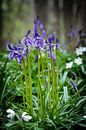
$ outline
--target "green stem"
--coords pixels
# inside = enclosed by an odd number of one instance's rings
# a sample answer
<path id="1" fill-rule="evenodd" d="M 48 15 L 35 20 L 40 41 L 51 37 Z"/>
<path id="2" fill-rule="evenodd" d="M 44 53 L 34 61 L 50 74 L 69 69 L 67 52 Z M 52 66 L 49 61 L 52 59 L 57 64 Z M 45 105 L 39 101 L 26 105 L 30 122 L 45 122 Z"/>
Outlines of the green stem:
<path id="1" fill-rule="evenodd" d="M 25 78 L 26 90 L 26 99 L 27 109 L 29 112 L 29 87 L 27 74 L 27 70 L 25 65 L 25 61 L 23 59 L 22 65 L 23 63 L 24 72 Z"/>
<path id="2" fill-rule="evenodd" d="M 47 62 L 48 74 L 48 83 L 47 94 L 49 94 L 49 98 L 47 106 L 47 111 L 49 107 L 50 109 L 51 105 L 51 99 L 50 86 L 50 73 L 51 69 L 50 71 L 51 67 L 51 63 L 49 66 L 50 61 L 49 63 L 49 60 L 47 55 Z"/>
<path id="3" fill-rule="evenodd" d="M 42 116 L 42 95 L 41 86 L 40 73 L 40 52 L 38 48 L 38 98 L 39 110 L 40 115 Z"/>
<path id="4" fill-rule="evenodd" d="M 46 84 L 45 79 L 44 66 L 44 57 L 43 59 L 42 55 L 40 55 L 42 67 L 42 82 L 43 90 L 43 94 L 41 94 L 42 99 L 41 97 L 42 102 L 41 100 L 42 104 L 42 113 L 44 113 L 42 117 L 43 117 L 44 120 L 46 110 L 45 106 L 46 94 Z"/>
<path id="5" fill-rule="evenodd" d="M 44 87 L 45 82 L 44 69 L 44 65 L 42 55 L 41 57 L 42 69 L 42 77 L 43 83 L 42 81 L 43 85 Z"/>
<path id="6" fill-rule="evenodd" d="M 54 104 L 55 100 L 54 96 L 55 97 L 54 93 L 55 95 L 55 82 L 54 77 L 55 79 L 54 72 L 54 68 L 55 70 L 54 66 L 54 62 L 52 56 L 51 59 L 51 63 L 52 75 L 52 95 L 53 107 L 55 106 L 55 102 Z"/>
<path id="7" fill-rule="evenodd" d="M 28 69 L 29 73 L 29 83 L 30 95 L 30 111 L 32 115 L 33 113 L 33 108 L 32 95 L 32 84 L 31 71 L 31 67 L 30 54 L 28 54 L 28 61 L 29 59 L 28 66 L 29 71 Z"/>
<path id="8" fill-rule="evenodd" d="M 24 109 L 26 112 L 25 103 L 25 90 L 24 83 L 22 79 L 23 75 L 21 74 L 20 78 L 22 86 L 22 93 L 23 99 Z M 20 65 L 19 67 L 20 71 L 21 71 Z"/>
<path id="9" fill-rule="evenodd" d="M 56 103 L 56 111 L 58 111 L 58 108 L 59 96 L 58 83 L 58 65 L 57 60 L 58 62 L 57 54 L 58 56 L 57 52 L 57 48 L 56 50 L 56 93 L 55 97 L 56 97 L 55 99 Z"/>
<path id="10" fill-rule="evenodd" d="M 78 89 L 76 87 L 76 90 L 75 95 L 77 95 L 80 99 L 80 95 Z"/>

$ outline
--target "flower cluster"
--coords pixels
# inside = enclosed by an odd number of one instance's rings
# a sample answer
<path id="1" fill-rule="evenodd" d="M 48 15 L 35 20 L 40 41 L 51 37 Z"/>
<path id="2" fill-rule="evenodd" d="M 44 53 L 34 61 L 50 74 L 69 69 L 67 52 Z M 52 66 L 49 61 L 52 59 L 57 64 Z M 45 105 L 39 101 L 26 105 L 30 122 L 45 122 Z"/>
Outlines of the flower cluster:
<path id="1" fill-rule="evenodd" d="M 78 48 L 76 48 L 75 52 L 77 56 L 82 55 L 83 55 L 84 52 L 86 52 L 86 47 L 81 47 L 81 46 Z"/>
<path id="2" fill-rule="evenodd" d="M 77 58 L 76 57 L 74 61 L 69 61 L 71 62 L 66 63 L 66 69 L 69 69 L 73 67 L 73 63 L 75 63 L 77 65 L 81 65 L 82 63 L 82 58 L 78 57 Z"/>
<path id="3" fill-rule="evenodd" d="M 86 52 L 86 47 L 81 47 L 81 45 L 78 49 L 77 47 L 75 51 L 76 57 L 73 61 L 71 61 L 66 63 L 66 69 L 68 69 L 72 68 L 74 63 L 77 65 L 81 65 L 83 63 L 82 59 L 83 60 L 80 56 L 82 56 L 84 52 L 85 54 Z"/>
<path id="4" fill-rule="evenodd" d="M 28 48 L 23 48 L 19 42 L 18 46 L 15 46 L 11 44 L 10 46 L 10 44 L 8 45 L 10 54 L 10 58 L 11 60 L 16 59 L 18 60 L 18 63 L 22 63 L 21 62 L 26 55 L 27 51 L 28 53 Z"/>
<path id="5" fill-rule="evenodd" d="M 21 116 L 22 120 L 27 122 L 32 119 L 32 116 L 28 115 L 27 112 L 23 112 Z M 6 113 L 7 112 L 8 113 L 7 118 L 12 119 L 16 116 L 16 112 L 15 111 L 11 109 L 7 109 Z"/>
<path id="6" fill-rule="evenodd" d="M 9 44 L 8 46 L 10 54 L 10 58 L 11 60 L 13 59 L 17 59 L 19 64 L 20 63 L 21 63 L 23 59 L 26 55 L 28 53 L 30 53 L 30 49 L 33 48 L 33 50 L 37 48 L 41 51 L 39 52 L 43 52 L 43 53 L 47 52 L 48 56 L 48 57 L 52 57 L 55 61 L 56 60 L 55 51 L 55 49 L 60 49 L 58 50 L 62 51 L 60 47 L 60 44 L 58 42 L 58 38 L 55 38 L 55 33 L 53 33 L 49 35 L 47 35 L 45 30 L 41 22 L 40 21 L 39 17 L 38 16 L 35 18 L 34 25 L 34 29 L 32 35 L 31 32 L 32 31 L 28 30 L 23 39 L 17 46 L 11 45 Z"/>

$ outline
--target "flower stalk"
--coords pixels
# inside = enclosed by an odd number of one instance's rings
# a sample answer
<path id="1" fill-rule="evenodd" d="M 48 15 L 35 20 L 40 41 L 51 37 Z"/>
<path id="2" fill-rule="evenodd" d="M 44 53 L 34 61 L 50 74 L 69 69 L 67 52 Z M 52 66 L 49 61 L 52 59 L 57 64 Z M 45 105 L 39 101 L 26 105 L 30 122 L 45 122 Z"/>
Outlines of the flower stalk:
<path id="1" fill-rule="evenodd" d="M 40 72 L 40 50 L 38 48 L 38 110 L 41 117 L 42 115 L 42 106 L 43 108 L 42 104 L 43 106 L 42 101 L 42 94 L 41 85 Z"/>
<path id="2" fill-rule="evenodd" d="M 21 79 L 22 90 L 22 94 L 24 107 L 24 110 L 26 110 L 25 105 L 25 90 L 24 83 L 22 79 L 23 75 L 21 73 L 20 81 Z M 20 69 L 20 66 L 19 67 Z"/>
<path id="3" fill-rule="evenodd" d="M 30 57 L 31 57 L 29 53 L 28 55 L 28 60 L 29 60 L 28 64 L 28 68 L 29 78 L 29 87 L 30 99 L 30 113 L 33 114 L 33 107 L 32 94 L 32 84 L 31 71 L 31 62 Z"/>
<path id="4" fill-rule="evenodd" d="M 31 68 L 31 56 L 32 58 L 31 52 L 34 52 L 34 49 L 36 53 L 37 69 L 37 74 L 38 78 L 37 82 L 37 93 L 36 93 L 38 97 L 37 96 L 38 106 L 38 114 L 41 119 L 43 119 L 47 116 L 46 113 L 51 113 L 55 115 L 58 109 L 58 104 L 59 98 L 58 93 L 58 73 L 57 54 L 57 49 L 61 50 L 60 47 L 60 45 L 58 43 L 58 38 L 55 38 L 55 33 L 53 32 L 52 34 L 48 35 L 47 36 L 43 26 L 40 21 L 39 17 L 37 16 L 34 23 L 34 30 L 33 35 L 30 36 L 30 30 L 28 30 L 23 39 L 17 46 L 11 45 L 7 46 L 9 47 L 10 57 L 11 60 L 16 59 L 18 62 L 18 64 L 22 64 L 23 68 L 23 71 L 25 79 L 25 83 L 26 87 L 25 87 L 22 79 L 22 75 L 21 75 L 22 93 L 23 97 L 24 109 L 32 115 L 33 115 L 34 106 L 33 105 L 33 95 L 32 88 L 33 86 Z M 43 65 L 46 63 L 47 68 Z M 45 54 L 45 55 L 43 58 L 42 53 Z M 44 61 L 46 58 L 46 62 Z M 42 34 L 39 33 L 42 32 Z M 47 55 L 48 53 L 48 56 L 45 56 Z M 44 70 L 47 69 L 47 71 Z M 39 30 L 40 28 L 40 32 Z M 56 53 L 55 51 L 56 49 Z M 51 66 L 51 68 L 49 67 Z M 26 106 L 26 110 L 25 108 Z M 50 66 L 49 65 L 50 63 Z"/>
<path id="5" fill-rule="evenodd" d="M 30 104 L 29 97 L 29 85 L 28 81 L 27 70 L 25 65 L 25 61 L 23 60 L 22 64 L 23 66 L 25 78 L 26 90 L 26 100 L 27 110 L 29 111 L 30 106 L 28 105 Z"/>

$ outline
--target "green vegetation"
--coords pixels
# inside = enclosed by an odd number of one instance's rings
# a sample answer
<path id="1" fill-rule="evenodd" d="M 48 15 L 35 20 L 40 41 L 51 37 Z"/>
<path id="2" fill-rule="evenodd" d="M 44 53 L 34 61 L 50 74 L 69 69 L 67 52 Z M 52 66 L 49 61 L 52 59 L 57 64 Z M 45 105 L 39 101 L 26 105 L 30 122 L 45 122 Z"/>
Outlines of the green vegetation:
<path id="1" fill-rule="evenodd" d="M 24 65 L 22 61 L 23 66 L 17 64 L 17 61 L 10 61 L 8 57 L 8 54 L 0 54 L 0 88 L 1 86 L 0 93 L 0 129 L 5 130 L 13 130 L 17 129 L 28 130 L 28 129 L 33 130 L 47 130 L 51 129 L 56 130 L 73 130 L 84 129 L 86 126 L 86 94 L 85 96 L 86 90 L 86 86 L 85 82 L 86 78 L 86 67 L 85 62 L 86 64 L 85 54 L 79 55 L 82 59 L 82 64 L 78 65 L 74 62 L 77 57 L 75 53 L 73 54 L 68 54 L 66 52 L 60 53 L 57 56 L 58 60 L 56 60 L 55 67 L 50 59 L 45 59 L 46 57 L 41 56 L 39 60 L 41 61 L 36 61 L 35 58 L 35 53 L 32 53 L 32 55 L 28 56 L 26 60 L 24 60 Z M 7 118 L 7 112 L 6 114 L 7 109 L 12 109 L 15 113 L 13 117 L 11 118 Z M 22 112 L 27 112 L 27 116 L 32 116 L 27 119 L 22 117 Z M 67 86 L 68 95 L 65 95 L 64 86 Z M 71 62 L 73 62 L 73 64 L 68 66 L 66 64 Z M 52 65 L 55 70 L 53 72 L 52 68 Z M 42 68 L 38 69 L 39 65 Z M 55 83 L 55 86 L 51 85 Z M 66 99 L 65 101 L 65 96 L 69 97 L 66 97 L 67 101 Z M 56 86 L 57 84 L 58 88 Z"/>

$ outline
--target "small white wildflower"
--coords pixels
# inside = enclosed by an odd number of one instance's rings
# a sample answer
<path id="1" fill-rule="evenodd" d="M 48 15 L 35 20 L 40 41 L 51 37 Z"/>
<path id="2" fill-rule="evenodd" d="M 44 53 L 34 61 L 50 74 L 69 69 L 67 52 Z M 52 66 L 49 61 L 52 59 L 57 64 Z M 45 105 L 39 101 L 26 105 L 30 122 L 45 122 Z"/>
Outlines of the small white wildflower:
<path id="1" fill-rule="evenodd" d="M 24 111 L 22 114 L 22 119 L 27 122 L 32 119 L 32 116 L 27 115 L 26 111 L 25 113 Z"/>
<path id="2" fill-rule="evenodd" d="M 14 118 L 16 114 L 15 111 L 14 111 L 11 109 L 7 109 L 6 113 L 7 112 L 8 113 L 7 118 L 13 119 Z"/>
<path id="3" fill-rule="evenodd" d="M 86 47 L 82 47 L 84 53 L 85 51 L 86 53 Z"/>
<path id="4" fill-rule="evenodd" d="M 82 64 L 82 58 L 78 57 L 77 59 L 76 57 L 74 62 L 78 65 Z"/>
<path id="5" fill-rule="evenodd" d="M 77 47 L 75 52 L 77 56 L 82 55 L 83 55 L 83 48 L 81 47 L 78 48 Z"/>
<path id="6" fill-rule="evenodd" d="M 73 64 L 73 62 L 68 62 L 70 63 L 66 63 L 66 68 L 69 69 L 67 68 L 72 68 Z"/>
<path id="7" fill-rule="evenodd" d="M 86 119 L 86 115 L 85 115 L 82 117 Z"/>

